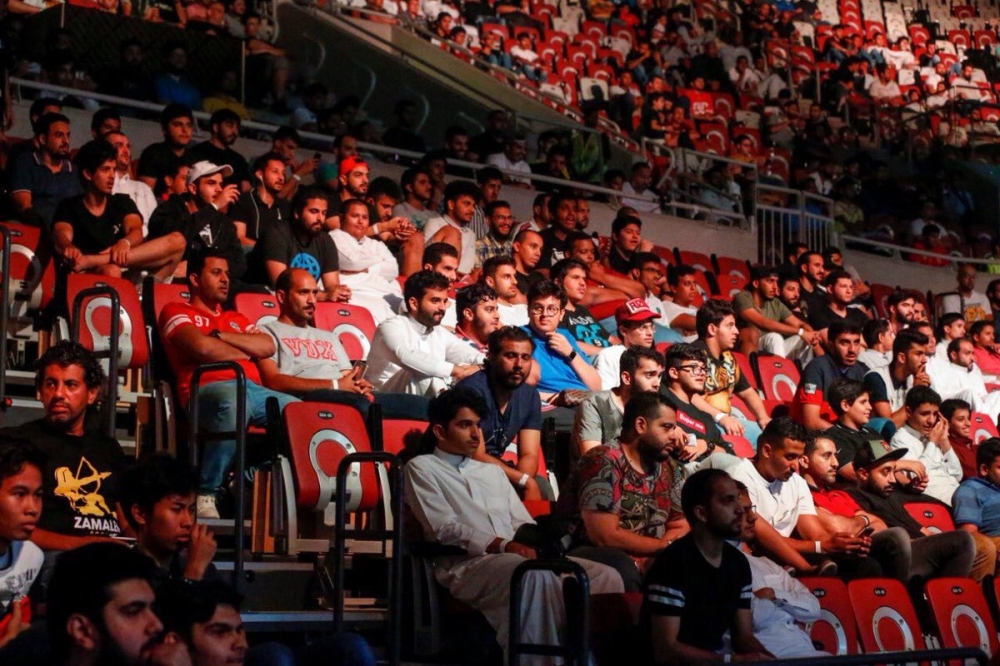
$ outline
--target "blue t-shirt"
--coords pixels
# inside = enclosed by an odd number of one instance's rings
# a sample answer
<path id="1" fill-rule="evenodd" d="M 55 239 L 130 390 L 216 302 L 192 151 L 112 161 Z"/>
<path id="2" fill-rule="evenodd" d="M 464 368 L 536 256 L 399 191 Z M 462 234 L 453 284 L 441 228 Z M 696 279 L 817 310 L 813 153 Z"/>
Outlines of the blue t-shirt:
<path id="1" fill-rule="evenodd" d="M 540 378 L 536 387 L 538 391 L 549 393 L 557 393 L 564 390 L 571 389 L 588 391 L 590 390 L 573 369 L 570 362 L 559 354 L 549 349 L 546 344 L 546 340 L 537 336 L 528 325 L 522 327 L 532 338 L 535 344 L 534 359 L 540 366 Z M 590 359 L 579 347 L 576 340 L 569 331 L 563 328 L 559 328 L 555 331 L 565 336 L 576 353 L 590 364 Z"/>
<path id="2" fill-rule="evenodd" d="M 64 160 L 58 172 L 53 172 L 43 164 L 40 153 L 31 152 L 20 155 L 8 169 L 11 192 L 30 191 L 32 199 L 32 206 L 41 218 L 46 232 L 51 232 L 54 214 L 59 203 L 63 200 L 82 193 L 82 188 L 78 174 L 69 159 Z"/>
<path id="3" fill-rule="evenodd" d="M 487 371 L 480 371 L 465 378 L 456 384 L 456 388 L 467 388 L 483 396 L 487 410 L 481 422 L 486 451 L 492 456 L 500 458 L 509 444 L 521 430 L 541 430 L 541 400 L 537 389 L 525 383 L 515 389 L 509 399 L 505 413 L 500 414 L 489 386 Z"/>
<path id="4" fill-rule="evenodd" d="M 954 521 L 957 526 L 968 524 L 976 526 L 981 533 L 991 537 L 1000 536 L 1000 488 L 980 477 L 964 480 L 954 494 L 952 500 Z"/>

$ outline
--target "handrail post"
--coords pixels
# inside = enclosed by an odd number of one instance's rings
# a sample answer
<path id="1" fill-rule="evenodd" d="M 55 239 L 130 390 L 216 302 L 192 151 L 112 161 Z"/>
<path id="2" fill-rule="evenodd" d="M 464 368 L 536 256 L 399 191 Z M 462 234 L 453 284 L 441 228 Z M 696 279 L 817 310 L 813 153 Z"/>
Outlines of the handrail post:
<path id="1" fill-rule="evenodd" d="M 116 289 L 108 284 L 92 286 L 82 290 L 73 298 L 72 311 L 71 340 L 76 343 L 80 343 L 80 333 L 82 326 L 82 311 L 84 302 L 89 298 L 105 295 L 109 298 L 111 311 L 110 326 L 109 348 L 107 352 L 109 362 L 108 371 L 108 388 L 102 416 L 105 420 L 106 433 L 110 438 L 115 439 L 115 420 L 118 390 L 118 372 L 121 314 L 120 305 L 120 298 Z M 95 352 L 96 356 L 101 357 L 106 352 Z"/>
<path id="2" fill-rule="evenodd" d="M 5 411 L 12 403 L 6 395 L 7 345 L 7 340 L 11 301 L 10 296 L 10 261 L 11 243 L 9 230 L 4 226 L 0 224 L 0 242 L 2 242 L 2 255 L 0 259 L 0 298 L 0 411 Z"/>
<path id="3" fill-rule="evenodd" d="M 519 666 L 521 654 L 553 656 L 561 656 L 574 666 L 586 666 L 589 662 L 589 607 L 590 585 L 589 578 L 581 565 L 570 559 L 552 560 L 537 559 L 523 561 L 515 568 L 510 581 L 510 596 L 508 637 L 508 666 Z M 572 576 L 578 586 L 582 600 L 581 607 L 575 611 L 581 625 L 574 631 L 567 627 L 564 633 L 567 641 L 574 641 L 572 646 L 553 646 L 521 643 L 520 631 L 522 588 L 523 577 L 531 571 L 545 571 Z M 563 605 L 567 605 L 564 596 Z"/>

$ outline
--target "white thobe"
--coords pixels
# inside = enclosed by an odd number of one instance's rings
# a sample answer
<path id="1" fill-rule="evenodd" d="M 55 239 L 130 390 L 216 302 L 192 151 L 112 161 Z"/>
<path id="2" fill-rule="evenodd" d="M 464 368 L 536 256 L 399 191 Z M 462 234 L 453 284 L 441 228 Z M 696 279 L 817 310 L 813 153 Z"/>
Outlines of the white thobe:
<path id="1" fill-rule="evenodd" d="M 814 657 L 830 656 L 829 653 L 816 650 L 808 634 L 795 622 L 809 622 L 819 619 L 821 611 L 820 602 L 802 583 L 793 578 L 778 564 L 767 558 L 750 555 L 745 553 L 751 568 L 753 592 L 770 587 L 776 596 L 774 601 L 752 596 L 751 603 L 754 636 L 773 654 L 779 658 Z"/>
<path id="2" fill-rule="evenodd" d="M 943 362 L 936 356 L 928 360 L 926 370 L 932 381 L 932 388 L 940 394 L 942 400 L 951 399 L 960 399 L 969 403 L 973 411 L 994 414 L 1000 413 L 1000 392 L 991 393 L 987 390 L 983 376 L 974 363 L 970 369 L 951 362 Z"/>
<path id="3" fill-rule="evenodd" d="M 402 291 L 397 278 L 399 274 L 397 261 L 385 244 L 379 240 L 365 236 L 360 241 L 339 228 L 329 233 L 337 248 L 341 284 L 350 287 L 352 294 L 350 302 L 368 308 L 377 324 L 391 317 L 398 309 L 403 301 Z"/>
<path id="4" fill-rule="evenodd" d="M 893 437 L 890 443 L 893 449 L 905 448 L 907 452 L 903 459 L 920 461 L 925 465 L 928 477 L 928 482 L 924 494 L 951 506 L 952 496 L 962 480 L 963 474 L 960 460 L 952 447 L 946 454 L 933 442 L 923 440 L 922 434 L 905 424 Z"/>
<path id="5" fill-rule="evenodd" d="M 418 456 L 405 466 L 405 500 L 422 527 L 425 538 L 434 542 L 463 549 L 468 555 L 438 557 L 434 562 L 435 577 L 457 599 L 481 611 L 496 632 L 498 642 L 506 648 L 508 640 L 510 578 L 515 568 L 525 560 L 521 556 L 509 553 L 486 554 L 487 547 L 499 536 L 501 550 L 513 539 L 518 528 L 533 521 L 500 467 L 435 449 L 433 454 Z M 553 573 L 535 570 L 523 578 L 519 633 L 521 641 L 539 644 L 560 644 L 560 628 L 565 624 L 560 576 Z M 622 577 L 613 568 L 586 560 L 571 558 L 584 568 L 590 580 L 590 594 L 623 593 Z M 522 657 L 521 664 L 557 664 L 552 657 Z"/>

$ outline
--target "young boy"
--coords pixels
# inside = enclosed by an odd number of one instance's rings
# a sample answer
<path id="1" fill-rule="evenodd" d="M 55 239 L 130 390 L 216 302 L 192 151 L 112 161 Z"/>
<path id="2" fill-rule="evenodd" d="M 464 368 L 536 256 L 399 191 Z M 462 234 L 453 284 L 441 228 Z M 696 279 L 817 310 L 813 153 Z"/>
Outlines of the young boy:
<path id="1" fill-rule="evenodd" d="M 43 552 L 30 540 L 42 510 L 42 478 L 44 467 L 43 457 L 36 449 L 19 444 L 2 443 L 0 447 L 0 648 L 14 639 L 27 625 L 30 618 L 30 606 L 27 594 L 42 565 Z"/>
<path id="2" fill-rule="evenodd" d="M 154 454 L 123 477 L 122 510 L 136 533 L 136 549 L 151 558 L 157 564 L 157 579 L 213 580 L 219 576 L 211 562 L 217 549 L 214 535 L 207 527 L 196 523 L 196 508 L 198 481 L 197 473 L 187 464 L 167 454 Z"/>

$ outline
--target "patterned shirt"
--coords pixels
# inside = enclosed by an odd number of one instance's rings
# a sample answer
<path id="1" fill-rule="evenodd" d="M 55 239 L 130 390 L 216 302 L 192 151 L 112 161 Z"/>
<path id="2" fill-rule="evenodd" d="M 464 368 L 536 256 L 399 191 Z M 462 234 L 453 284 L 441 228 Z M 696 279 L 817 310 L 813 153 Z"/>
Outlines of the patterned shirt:
<path id="1" fill-rule="evenodd" d="M 731 413 L 731 397 L 734 392 L 739 393 L 752 387 L 743 374 L 737 360 L 731 351 L 724 351 L 718 359 L 710 353 L 704 340 L 692 343 L 706 352 L 707 366 L 708 370 L 704 388 L 704 396 L 707 402 L 715 408 L 726 413 Z"/>
<path id="2" fill-rule="evenodd" d="M 497 256 L 511 256 L 513 251 L 512 247 L 513 235 L 505 241 L 499 241 L 493 238 L 492 234 L 488 233 L 476 241 L 475 250 L 476 255 L 475 266 L 480 269 L 486 261 L 491 258 Z"/>

